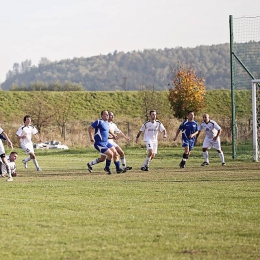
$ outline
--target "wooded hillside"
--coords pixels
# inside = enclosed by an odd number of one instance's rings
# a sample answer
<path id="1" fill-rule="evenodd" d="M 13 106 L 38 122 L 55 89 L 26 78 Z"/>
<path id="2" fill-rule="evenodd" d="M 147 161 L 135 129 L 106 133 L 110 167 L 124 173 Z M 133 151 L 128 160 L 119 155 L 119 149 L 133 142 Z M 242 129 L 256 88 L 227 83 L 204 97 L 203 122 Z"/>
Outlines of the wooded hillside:
<path id="1" fill-rule="evenodd" d="M 180 63 L 189 65 L 196 70 L 197 75 L 206 79 L 206 89 L 230 89 L 230 64 L 229 43 L 209 46 L 199 46 L 195 48 L 181 48 L 149 49 L 141 51 L 134 51 L 125 53 L 115 51 L 106 55 L 102 55 L 85 58 L 83 57 L 52 62 L 46 58 L 42 58 L 37 66 L 31 66 L 30 60 L 26 60 L 20 64 L 15 63 L 13 69 L 8 72 L 6 81 L 2 83 L 1 88 L 5 90 L 21 88 L 27 90 L 27 86 L 37 83 L 42 85 L 44 90 L 44 85 L 54 83 L 58 86 L 67 82 L 78 84 L 77 87 L 82 86 L 82 90 L 96 91 L 123 90 L 139 90 L 143 86 L 153 86 L 157 90 L 166 90 L 171 82 L 172 70 L 175 70 Z M 258 68 L 260 67 L 260 58 L 253 55 L 244 58 L 254 61 Z M 250 48 L 256 48 L 260 49 L 260 42 L 253 42 Z M 255 71 L 253 72 L 260 75 L 260 72 Z"/>

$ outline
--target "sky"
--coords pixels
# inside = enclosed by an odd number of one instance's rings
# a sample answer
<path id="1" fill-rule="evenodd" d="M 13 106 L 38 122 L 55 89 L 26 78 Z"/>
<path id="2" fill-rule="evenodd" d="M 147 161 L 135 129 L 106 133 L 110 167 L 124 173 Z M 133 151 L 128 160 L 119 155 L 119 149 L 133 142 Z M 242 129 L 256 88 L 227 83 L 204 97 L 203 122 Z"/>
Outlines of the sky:
<path id="1" fill-rule="evenodd" d="M 260 16 L 260 0 L 254 0 L 249 1 L 243 0 L 128 0 L 0 0 L 0 83 L 5 81 L 6 73 L 13 68 L 14 63 L 20 63 L 26 60 L 31 60 L 33 65 L 38 65 L 41 58 L 46 58 L 52 61 L 58 61 L 64 59 L 72 59 L 76 57 L 89 57 L 99 55 L 106 55 L 115 51 L 122 52 L 140 51 L 147 49 L 158 49 L 182 47 L 189 47 L 193 48 L 200 45 L 209 45 L 229 43 L 229 14 L 236 18 L 246 16 Z"/>

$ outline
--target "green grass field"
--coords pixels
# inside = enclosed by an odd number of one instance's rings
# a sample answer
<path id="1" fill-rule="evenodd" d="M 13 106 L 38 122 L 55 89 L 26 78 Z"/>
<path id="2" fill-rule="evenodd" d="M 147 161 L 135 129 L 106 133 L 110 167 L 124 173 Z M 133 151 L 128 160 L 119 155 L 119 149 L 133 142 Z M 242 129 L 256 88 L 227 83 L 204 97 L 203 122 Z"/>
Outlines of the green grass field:
<path id="1" fill-rule="evenodd" d="M 223 147 L 226 157 L 227 166 L 222 167 L 218 155 L 214 150 L 210 150 L 210 166 L 200 167 L 203 160 L 200 148 L 196 146 L 184 170 L 178 167 L 182 154 L 182 148 L 159 148 L 158 155 L 151 163 L 149 172 L 139 171 L 146 154 L 145 148 L 132 148 L 126 149 L 128 164 L 134 169 L 124 174 L 107 175 L 103 170 L 104 164 L 95 164 L 93 174 L 87 172 L 86 163 L 99 155 L 93 148 L 63 151 L 51 150 L 36 150 L 37 157 L 43 171 L 38 173 L 31 161 L 28 169 L 24 169 L 21 160 L 26 157 L 20 149 L 17 163 L 18 175 L 13 182 L 6 182 L 5 178 L 0 179 L 1 193 L 0 259 L 10 260 L 17 259 L 55 259 L 73 260 L 80 259 L 229 259 L 260 259 L 260 230 L 259 226 L 260 214 L 260 175 L 259 164 L 250 161 L 232 160 L 230 154 L 230 147 Z"/>

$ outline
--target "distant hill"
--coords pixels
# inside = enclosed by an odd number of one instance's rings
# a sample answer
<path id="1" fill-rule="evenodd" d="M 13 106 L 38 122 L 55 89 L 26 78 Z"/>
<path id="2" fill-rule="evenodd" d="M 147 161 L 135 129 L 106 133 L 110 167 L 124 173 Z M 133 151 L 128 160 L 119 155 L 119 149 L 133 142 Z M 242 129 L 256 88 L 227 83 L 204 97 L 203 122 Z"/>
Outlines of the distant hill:
<path id="1" fill-rule="evenodd" d="M 168 49 L 149 49 L 141 51 L 134 51 L 125 53 L 116 51 L 107 55 L 102 55 L 85 58 L 84 57 L 51 62 L 43 57 L 38 66 L 31 66 L 30 59 L 21 64 L 15 63 L 12 71 L 7 72 L 7 80 L 0 85 L 3 90 L 15 89 L 18 87 L 26 87 L 36 82 L 40 84 L 51 84 L 49 83 L 63 84 L 67 82 L 75 83 L 83 87 L 84 90 L 93 91 L 130 90 L 138 90 L 143 86 L 153 86 L 157 90 L 164 90 L 169 88 L 168 84 L 171 83 L 171 71 L 177 68 L 178 64 L 184 64 L 189 65 L 194 68 L 198 76 L 205 78 L 207 89 L 230 89 L 230 62 L 229 43 L 209 46 L 200 46 L 193 48 L 184 48 L 180 47 Z M 253 55 L 247 59 L 255 59 L 258 58 Z M 260 43 L 255 42 L 257 46 L 260 50 Z M 260 62 L 258 59 L 259 66 L 260 68 Z"/>

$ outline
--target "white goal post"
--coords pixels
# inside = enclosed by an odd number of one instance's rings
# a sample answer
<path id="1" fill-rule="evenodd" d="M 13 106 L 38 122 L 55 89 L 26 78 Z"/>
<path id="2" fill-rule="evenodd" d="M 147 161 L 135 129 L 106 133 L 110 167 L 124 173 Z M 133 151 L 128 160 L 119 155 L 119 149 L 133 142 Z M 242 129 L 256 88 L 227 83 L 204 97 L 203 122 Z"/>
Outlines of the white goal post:
<path id="1" fill-rule="evenodd" d="M 253 127 L 253 160 L 256 162 L 258 162 L 259 158 L 259 154 L 260 130 L 260 79 L 254 79 L 256 80 L 252 80 L 252 107 Z"/>

